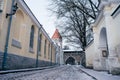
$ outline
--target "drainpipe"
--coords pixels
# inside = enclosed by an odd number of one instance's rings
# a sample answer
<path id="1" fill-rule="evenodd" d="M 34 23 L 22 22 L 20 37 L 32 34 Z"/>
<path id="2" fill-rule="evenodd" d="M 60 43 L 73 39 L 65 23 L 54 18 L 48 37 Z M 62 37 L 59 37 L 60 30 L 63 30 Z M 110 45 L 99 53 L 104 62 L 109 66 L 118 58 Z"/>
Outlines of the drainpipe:
<path id="1" fill-rule="evenodd" d="M 12 15 L 10 15 L 8 26 L 8 28 L 7 32 L 5 45 L 3 58 L 2 66 L 2 70 L 5 70 L 6 68 L 7 55 L 8 53 L 7 54 L 8 50 L 8 46 L 9 42 L 10 32 L 12 20 Z M 10 13 L 12 13 L 13 7 L 12 7 L 14 4 L 15 0 L 12 0 L 11 10 Z"/>
<path id="2" fill-rule="evenodd" d="M 38 43 L 37 47 L 37 51 L 36 62 L 36 67 L 38 67 L 38 63 L 39 51 L 39 42 L 40 36 L 39 35 L 41 28 L 41 26 L 38 31 L 38 38 L 37 43 Z"/>

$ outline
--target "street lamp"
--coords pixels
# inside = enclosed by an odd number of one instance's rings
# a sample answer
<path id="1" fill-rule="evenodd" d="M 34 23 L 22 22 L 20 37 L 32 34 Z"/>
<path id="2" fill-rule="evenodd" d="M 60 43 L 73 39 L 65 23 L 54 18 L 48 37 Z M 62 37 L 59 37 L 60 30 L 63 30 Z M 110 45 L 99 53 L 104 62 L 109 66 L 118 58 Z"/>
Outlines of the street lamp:
<path id="1" fill-rule="evenodd" d="M 0 10 L 0 13 L 2 13 L 2 10 Z"/>
<path id="2" fill-rule="evenodd" d="M 6 15 L 6 19 L 8 16 L 14 15 L 16 12 L 18 8 L 17 3 L 16 4 L 12 6 L 12 12 L 11 13 L 7 13 Z"/>
<path id="3" fill-rule="evenodd" d="M 14 5 L 15 0 L 12 0 L 12 4 L 11 11 L 8 15 L 8 12 L 6 15 L 6 19 L 9 15 L 10 16 L 8 26 L 7 34 L 5 43 L 5 47 L 4 52 L 2 66 L 2 70 L 5 70 L 6 69 L 6 65 L 8 52 L 8 47 L 10 35 L 10 31 L 12 22 L 12 15 L 14 15 L 15 14 L 17 9 L 18 9 L 17 4 L 17 3 Z"/>

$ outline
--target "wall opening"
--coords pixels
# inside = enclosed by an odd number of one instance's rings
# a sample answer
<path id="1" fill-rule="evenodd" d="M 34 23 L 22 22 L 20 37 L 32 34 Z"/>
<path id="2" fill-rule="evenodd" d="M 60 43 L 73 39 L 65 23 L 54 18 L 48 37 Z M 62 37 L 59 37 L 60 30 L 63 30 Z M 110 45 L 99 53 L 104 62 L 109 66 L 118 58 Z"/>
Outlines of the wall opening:
<path id="1" fill-rule="evenodd" d="M 108 55 L 108 50 L 107 37 L 106 28 L 102 28 L 100 34 L 99 40 L 99 44 L 100 56 L 101 60 L 100 61 L 102 66 L 101 66 L 103 70 L 107 70 L 107 61 L 106 63 Z"/>
<path id="2" fill-rule="evenodd" d="M 73 57 L 69 57 L 66 61 L 66 64 L 75 65 L 75 59 Z"/>
<path id="3" fill-rule="evenodd" d="M 107 39 L 106 28 L 102 28 L 100 33 L 99 44 L 99 49 L 101 50 L 102 56 L 103 57 L 107 57 L 108 55 L 108 48 Z"/>

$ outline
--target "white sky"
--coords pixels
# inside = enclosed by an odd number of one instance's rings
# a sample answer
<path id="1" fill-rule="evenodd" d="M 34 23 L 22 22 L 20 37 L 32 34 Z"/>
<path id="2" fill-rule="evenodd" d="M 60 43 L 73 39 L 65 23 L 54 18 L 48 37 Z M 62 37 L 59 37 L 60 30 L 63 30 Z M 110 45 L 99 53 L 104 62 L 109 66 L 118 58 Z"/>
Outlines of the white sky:
<path id="1" fill-rule="evenodd" d="M 43 26 L 43 27 L 49 35 L 51 37 L 53 34 L 55 30 L 55 26 L 56 27 L 54 23 L 55 23 L 56 18 L 50 15 L 53 13 L 48 10 L 49 6 L 49 4 L 51 3 L 47 2 L 51 0 L 25 0 L 25 1 L 31 10 L 38 20 Z"/>

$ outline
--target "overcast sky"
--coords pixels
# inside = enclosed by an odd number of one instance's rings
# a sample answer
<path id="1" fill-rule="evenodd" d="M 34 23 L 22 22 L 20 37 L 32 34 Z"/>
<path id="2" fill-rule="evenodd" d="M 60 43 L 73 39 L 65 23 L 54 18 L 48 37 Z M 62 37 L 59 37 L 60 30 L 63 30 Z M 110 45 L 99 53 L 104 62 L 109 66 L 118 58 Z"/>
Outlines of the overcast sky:
<path id="1" fill-rule="evenodd" d="M 50 0 L 25 0 L 25 1 L 29 7 L 32 11 L 33 13 L 41 24 L 42 24 L 44 28 L 49 35 L 51 37 L 53 34 L 55 30 L 55 26 L 56 28 L 55 24 L 56 18 L 53 16 L 51 16 L 52 13 L 48 10 L 50 2 L 47 2 Z"/>

